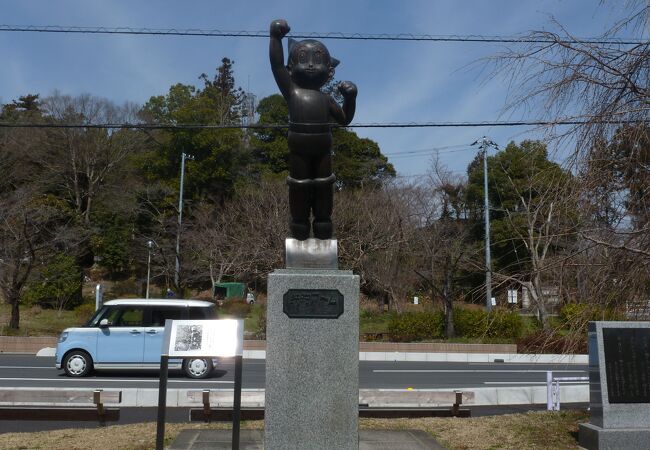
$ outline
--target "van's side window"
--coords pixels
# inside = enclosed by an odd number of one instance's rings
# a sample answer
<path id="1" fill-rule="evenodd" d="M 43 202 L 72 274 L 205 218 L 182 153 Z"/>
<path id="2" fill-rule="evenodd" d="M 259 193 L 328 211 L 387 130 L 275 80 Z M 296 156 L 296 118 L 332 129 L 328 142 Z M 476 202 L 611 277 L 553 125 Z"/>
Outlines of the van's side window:
<path id="1" fill-rule="evenodd" d="M 165 320 L 179 320 L 183 319 L 183 310 L 186 308 L 155 308 L 151 310 L 151 322 L 150 326 L 155 327 L 164 327 L 165 323 Z"/>
<path id="2" fill-rule="evenodd" d="M 142 308 L 126 308 L 121 310 L 122 312 L 120 316 L 114 326 L 121 326 L 125 327 L 130 326 L 143 326 L 143 320 L 144 312 Z"/>
<path id="3" fill-rule="evenodd" d="M 197 320 L 210 319 L 214 318 L 214 307 L 189 307 L 189 316 L 190 320 Z"/>
<path id="4" fill-rule="evenodd" d="M 121 309 L 114 307 L 109 307 L 108 311 L 102 316 L 103 319 L 107 319 L 108 321 L 108 325 L 111 326 L 117 326 L 117 320 L 118 320 L 121 313 Z"/>

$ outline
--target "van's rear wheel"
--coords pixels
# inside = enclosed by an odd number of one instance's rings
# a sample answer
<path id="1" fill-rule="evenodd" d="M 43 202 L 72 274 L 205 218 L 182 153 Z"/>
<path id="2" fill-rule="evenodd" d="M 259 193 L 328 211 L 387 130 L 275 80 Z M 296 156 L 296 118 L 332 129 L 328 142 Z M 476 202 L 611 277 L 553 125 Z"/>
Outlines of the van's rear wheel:
<path id="1" fill-rule="evenodd" d="M 63 369 L 67 376 L 74 377 L 84 377 L 91 373 L 93 369 L 93 360 L 87 352 L 80 350 L 73 350 L 65 356 L 63 363 Z"/>
<path id="2" fill-rule="evenodd" d="M 213 367 L 212 363 L 209 359 L 199 358 L 194 359 L 189 359 L 184 361 L 183 365 L 183 369 L 186 375 L 191 378 L 200 379 L 208 377 L 212 371 Z"/>

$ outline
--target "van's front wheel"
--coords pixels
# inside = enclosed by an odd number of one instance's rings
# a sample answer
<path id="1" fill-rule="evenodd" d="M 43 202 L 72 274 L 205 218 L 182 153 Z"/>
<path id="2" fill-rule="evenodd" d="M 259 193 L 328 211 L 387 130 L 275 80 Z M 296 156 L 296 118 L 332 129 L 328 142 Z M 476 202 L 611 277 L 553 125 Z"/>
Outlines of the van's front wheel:
<path id="1" fill-rule="evenodd" d="M 194 359 L 189 359 L 184 361 L 183 365 L 183 369 L 186 375 L 191 378 L 200 379 L 208 377 L 212 371 L 213 367 L 212 363 L 209 359 L 199 358 Z"/>
<path id="2" fill-rule="evenodd" d="M 93 360 L 87 352 L 80 350 L 73 350 L 65 356 L 63 363 L 63 369 L 67 376 L 74 377 L 83 377 L 88 375 L 93 369 Z"/>

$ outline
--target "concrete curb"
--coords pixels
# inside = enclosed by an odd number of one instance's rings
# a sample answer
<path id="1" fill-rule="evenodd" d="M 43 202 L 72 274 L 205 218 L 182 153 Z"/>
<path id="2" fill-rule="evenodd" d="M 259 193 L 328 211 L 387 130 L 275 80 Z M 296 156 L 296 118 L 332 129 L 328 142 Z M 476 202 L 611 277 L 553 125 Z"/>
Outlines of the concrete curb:
<path id="1" fill-rule="evenodd" d="M 361 389 L 359 393 L 359 403 L 375 407 L 438 407 L 451 406 L 450 402 L 444 400 L 454 393 L 455 389 L 416 389 L 412 390 L 396 389 Z M 463 406 L 529 405 L 536 404 L 547 404 L 546 386 L 517 386 L 515 387 L 489 387 L 459 388 L 463 393 Z M 158 389 L 148 388 L 138 388 L 118 389 L 108 388 L 104 391 L 122 391 L 122 402 L 118 405 L 105 404 L 106 406 L 135 407 L 156 407 L 158 403 Z M 561 403 L 589 403 L 589 388 L 588 384 L 576 385 L 561 385 Z M 167 389 L 167 407 L 201 407 L 203 403 L 191 400 L 188 391 L 200 391 L 200 389 Z M 242 407 L 259 408 L 264 407 L 264 389 L 243 389 L 242 394 Z M 211 401 L 212 407 L 233 407 L 233 389 L 212 389 Z M 2 406 L 70 406 L 69 404 L 49 403 L 3 402 Z M 38 390 L 51 391 L 53 388 L 4 388 L 13 390 Z M 60 390 L 78 390 L 78 388 L 63 388 Z"/>
<path id="2" fill-rule="evenodd" d="M 360 361 L 388 361 L 392 362 L 399 361 L 432 362 L 453 362 L 488 363 L 498 362 L 513 363 L 569 364 L 588 364 L 588 355 L 541 354 L 490 353 L 433 353 L 411 352 L 360 352 L 359 357 Z M 265 359 L 266 355 L 265 350 L 244 350 L 244 359 Z"/>
<path id="3" fill-rule="evenodd" d="M 38 357 L 53 357 L 55 356 L 56 348 L 52 347 L 45 347 L 37 352 L 36 355 Z"/>
<path id="4" fill-rule="evenodd" d="M 494 353 L 425 353 L 385 352 L 360 352 L 360 360 L 365 361 L 402 361 L 455 362 L 486 363 L 498 362 L 513 363 L 571 364 L 588 364 L 588 355 L 539 354 Z"/>
<path id="5" fill-rule="evenodd" d="M 495 362 L 514 363 L 570 364 L 588 364 L 588 355 L 539 354 L 482 353 L 446 353 L 394 352 L 359 352 L 359 361 L 382 361 L 447 362 L 491 363 Z M 244 350 L 243 355 L 245 359 L 257 359 L 262 360 L 266 358 L 266 350 Z M 54 357 L 56 348 L 47 347 L 38 351 L 36 355 L 40 357 Z"/>

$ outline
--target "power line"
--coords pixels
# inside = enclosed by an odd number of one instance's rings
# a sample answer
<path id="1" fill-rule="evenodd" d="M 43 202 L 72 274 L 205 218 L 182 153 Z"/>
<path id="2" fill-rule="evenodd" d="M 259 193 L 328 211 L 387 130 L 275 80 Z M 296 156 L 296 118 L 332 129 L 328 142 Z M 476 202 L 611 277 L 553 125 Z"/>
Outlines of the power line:
<path id="1" fill-rule="evenodd" d="M 425 128 L 492 127 L 533 126 L 548 126 L 602 124 L 620 125 L 625 124 L 641 124 L 650 123 L 649 119 L 631 119 L 627 120 L 599 120 L 595 121 L 581 120 L 566 120 L 546 121 L 542 120 L 520 121 L 495 121 L 473 122 L 427 122 L 387 123 L 360 123 L 343 126 L 331 124 L 332 128 Z M 139 123 L 44 123 L 22 122 L 0 122 L 0 128 L 77 128 L 100 129 L 149 129 L 153 130 L 160 129 L 172 130 L 231 129 L 289 129 L 289 124 L 163 124 Z"/>
<path id="2" fill-rule="evenodd" d="M 418 154 L 422 153 L 439 152 L 443 150 L 447 152 L 448 149 L 454 149 L 467 147 L 467 144 L 455 144 L 457 145 L 452 145 L 437 147 L 433 147 L 424 149 L 414 150 L 401 151 L 389 152 L 385 154 L 387 155 L 396 156 L 401 155 Z M 463 151 L 462 150 L 448 150 L 451 151 Z"/>
<path id="3" fill-rule="evenodd" d="M 455 150 L 441 151 L 431 150 L 424 152 L 412 153 L 408 152 L 402 153 L 384 153 L 384 155 L 392 159 L 396 159 L 415 158 L 425 156 L 434 156 L 452 154 L 469 151 L 475 149 L 469 148 L 464 148 Z"/>
<path id="4" fill-rule="evenodd" d="M 298 38 L 350 40 L 401 41 L 454 42 L 495 43 L 538 43 L 542 44 L 557 43 L 615 45 L 638 45 L 647 44 L 648 42 L 640 39 L 622 38 L 592 38 L 559 40 L 525 36 L 451 35 L 441 35 L 402 33 L 391 34 L 387 33 L 374 34 L 370 33 L 316 32 L 295 32 L 288 34 L 289 37 Z M 49 25 L 45 26 L 29 25 L 18 25 L 0 24 L 0 31 L 9 32 L 23 32 L 79 34 L 136 35 L 214 37 L 235 37 L 268 38 L 268 31 L 232 31 L 213 29 L 180 29 L 176 28 L 166 29 L 123 27 L 88 27 Z"/>

